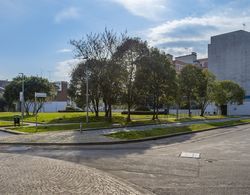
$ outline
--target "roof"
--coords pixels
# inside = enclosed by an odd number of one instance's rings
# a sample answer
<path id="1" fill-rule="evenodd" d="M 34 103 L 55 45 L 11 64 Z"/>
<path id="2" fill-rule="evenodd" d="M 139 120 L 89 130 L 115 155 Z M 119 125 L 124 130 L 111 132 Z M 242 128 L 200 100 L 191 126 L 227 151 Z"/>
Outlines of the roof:
<path id="1" fill-rule="evenodd" d="M 185 65 L 189 64 L 179 60 L 175 60 L 173 61 L 175 65 L 178 64 Z"/>
<path id="2" fill-rule="evenodd" d="M 216 37 L 228 35 L 237 34 L 237 33 L 240 34 L 246 34 L 250 35 L 250 32 L 242 30 L 236 30 L 238 31 L 234 31 L 230 32 L 217 35 L 211 37 L 211 38 Z"/>
<path id="3" fill-rule="evenodd" d="M 200 58 L 202 59 L 198 59 L 196 60 L 200 62 L 203 61 L 208 61 L 208 58 Z"/>

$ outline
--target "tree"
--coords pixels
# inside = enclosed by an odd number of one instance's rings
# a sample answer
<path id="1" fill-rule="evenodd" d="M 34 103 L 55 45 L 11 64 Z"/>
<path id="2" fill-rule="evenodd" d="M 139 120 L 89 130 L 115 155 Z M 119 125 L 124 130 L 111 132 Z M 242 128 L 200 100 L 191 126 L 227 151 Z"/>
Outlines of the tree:
<path id="1" fill-rule="evenodd" d="M 179 75 L 176 75 L 175 85 L 174 89 L 175 89 L 174 97 L 174 101 L 176 105 L 176 118 L 179 119 L 179 108 L 181 107 L 183 103 L 183 99 L 181 91 L 180 83 L 180 79 Z"/>
<path id="2" fill-rule="evenodd" d="M 153 111 L 154 109 L 152 120 L 158 119 L 159 107 L 160 103 L 169 103 L 171 98 L 173 100 L 174 90 L 174 85 L 176 74 L 175 70 L 173 66 L 169 61 L 165 53 L 161 52 L 156 48 L 151 48 L 148 56 L 143 56 L 138 63 L 135 80 L 135 85 L 137 89 L 137 94 L 143 94 L 152 98 L 153 102 Z"/>
<path id="3" fill-rule="evenodd" d="M 202 75 L 202 69 L 194 65 L 187 65 L 181 70 L 179 78 L 180 84 L 180 90 L 183 97 L 185 97 L 188 103 L 189 117 L 191 117 L 191 102 L 192 100 L 196 100 L 198 92 L 199 92 L 200 84 L 203 78 Z"/>
<path id="4" fill-rule="evenodd" d="M 215 75 L 206 69 L 204 69 L 203 71 L 202 69 L 202 74 L 199 83 L 198 90 L 197 101 L 201 109 L 201 113 L 200 116 L 204 116 L 204 113 L 209 103 L 211 103 L 213 100 L 213 90 L 215 82 Z"/>
<path id="5" fill-rule="evenodd" d="M 216 82 L 213 89 L 213 99 L 216 105 L 220 106 L 221 110 L 222 108 L 222 106 L 229 104 L 234 104 L 234 103 L 238 104 L 242 104 L 245 97 L 245 92 L 243 88 L 241 87 L 236 83 L 232 81 L 226 80 L 222 81 L 216 81 Z"/>
<path id="6" fill-rule="evenodd" d="M 120 84 L 120 77 L 121 73 L 120 64 L 116 63 L 112 55 L 116 52 L 117 47 L 122 43 L 125 38 L 125 34 L 118 35 L 114 32 L 105 28 L 105 32 L 96 34 L 92 33 L 87 35 L 82 39 L 77 41 L 73 39 L 70 43 L 74 46 L 75 57 L 78 58 L 87 60 L 86 62 L 82 62 L 78 64 L 76 68 L 72 70 L 71 78 L 70 91 L 71 96 L 76 99 L 81 105 L 85 104 L 80 100 L 84 100 L 84 91 L 86 84 L 86 65 L 88 70 L 89 84 L 89 89 L 88 91 L 91 103 L 95 111 L 96 116 L 98 116 L 99 110 L 99 103 L 102 97 L 105 105 L 105 116 L 111 120 L 112 114 L 112 106 L 117 100 L 117 95 L 119 90 Z"/>
<path id="7" fill-rule="evenodd" d="M 102 76 L 101 89 L 103 97 L 103 101 L 105 106 L 105 115 L 111 122 L 112 118 L 112 105 L 116 103 L 121 99 L 122 89 L 122 84 L 124 73 L 122 66 L 123 65 L 116 60 L 118 59 L 114 56 L 117 51 L 118 48 L 127 38 L 126 32 L 119 35 L 118 35 L 111 30 L 109 30 L 105 29 L 105 30 L 102 34 L 102 40 L 104 47 L 103 46 L 103 51 L 105 58 L 105 63 L 103 69 Z"/>
<path id="8" fill-rule="evenodd" d="M 0 112 L 6 111 L 5 110 L 8 104 L 7 103 L 7 102 L 4 98 L 0 96 Z"/>
<path id="9" fill-rule="evenodd" d="M 95 114 L 98 118 L 99 112 L 99 104 L 101 96 L 100 95 L 100 82 L 102 53 L 103 47 L 101 39 L 101 35 L 96 33 L 92 33 L 87 35 L 83 39 L 77 40 L 71 40 L 70 43 L 74 48 L 75 57 L 82 61 L 72 70 L 71 77 L 71 81 L 69 93 L 73 99 L 77 100 L 82 106 L 86 104 L 80 100 L 85 100 L 86 84 L 86 80 L 88 75 L 89 85 L 88 94 L 93 107 L 95 111 Z"/>
<path id="10" fill-rule="evenodd" d="M 26 115 L 29 115 L 30 109 L 33 104 L 33 108 L 37 107 L 36 111 L 34 108 L 33 113 L 33 114 L 37 113 L 41 108 L 45 99 L 43 99 L 39 100 L 39 102 L 37 106 L 34 105 L 35 99 L 35 92 L 40 92 L 47 93 L 47 96 L 50 97 L 53 86 L 48 80 L 40 77 L 35 77 L 33 76 L 27 77 L 25 75 L 24 80 L 25 91 L 24 95 L 25 105 L 24 103 Z M 17 102 L 19 102 L 19 94 L 22 90 L 22 77 L 18 76 L 19 77 L 14 78 L 12 82 L 6 86 L 4 94 L 4 98 L 10 103 Z"/>
<path id="11" fill-rule="evenodd" d="M 137 69 L 137 64 L 142 57 L 148 55 L 148 48 L 147 43 L 142 41 L 138 38 L 126 38 L 122 44 L 118 47 L 116 52 L 114 55 L 114 59 L 115 59 L 117 63 L 121 65 L 124 73 L 123 76 L 124 88 L 123 92 L 124 96 L 124 101 L 127 105 L 128 111 L 127 122 L 131 121 L 131 116 L 130 118 L 131 110 L 131 109 L 135 102 L 136 96 L 135 90 L 136 90 L 134 85 L 135 83 L 135 77 Z"/>

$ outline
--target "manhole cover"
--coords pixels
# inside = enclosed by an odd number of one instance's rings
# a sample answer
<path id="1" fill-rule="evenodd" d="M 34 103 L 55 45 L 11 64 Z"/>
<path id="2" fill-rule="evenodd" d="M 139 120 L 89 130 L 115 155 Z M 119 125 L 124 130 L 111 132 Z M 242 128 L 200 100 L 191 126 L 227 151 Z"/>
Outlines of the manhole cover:
<path id="1" fill-rule="evenodd" d="M 15 147 L 11 147 L 6 150 L 11 151 L 25 151 L 30 149 L 30 147 L 23 146 L 17 147 L 19 146 Z"/>
<path id="2" fill-rule="evenodd" d="M 180 157 L 185 158 L 194 158 L 199 159 L 200 157 L 200 153 L 194 153 L 186 152 L 182 152 L 180 155 Z"/>

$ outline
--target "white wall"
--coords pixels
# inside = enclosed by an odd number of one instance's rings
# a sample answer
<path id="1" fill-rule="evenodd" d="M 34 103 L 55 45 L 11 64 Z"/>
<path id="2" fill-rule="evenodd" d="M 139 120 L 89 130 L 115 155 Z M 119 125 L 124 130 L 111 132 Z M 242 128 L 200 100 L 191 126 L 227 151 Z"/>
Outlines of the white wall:
<path id="1" fill-rule="evenodd" d="M 245 102 L 241 105 L 234 104 L 228 105 L 228 115 L 250 115 L 250 101 L 243 101 Z"/>
<path id="2" fill-rule="evenodd" d="M 65 101 L 66 102 L 58 101 L 57 102 L 55 101 L 51 102 L 45 102 L 40 112 L 57 112 L 61 110 L 65 110 L 67 105 L 67 102 Z"/>
<path id="3" fill-rule="evenodd" d="M 238 31 L 211 37 L 211 43 L 208 47 L 208 67 L 210 71 L 214 73 L 218 80 L 230 80 L 234 81 L 243 87 L 246 91 L 246 95 L 249 96 L 250 94 L 250 33 L 243 31 Z"/>

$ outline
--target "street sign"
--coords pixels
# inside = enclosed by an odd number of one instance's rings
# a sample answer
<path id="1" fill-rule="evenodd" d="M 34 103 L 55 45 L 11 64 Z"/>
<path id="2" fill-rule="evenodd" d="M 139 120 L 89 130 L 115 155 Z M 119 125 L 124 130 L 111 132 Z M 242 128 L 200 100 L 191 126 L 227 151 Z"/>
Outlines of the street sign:
<path id="1" fill-rule="evenodd" d="M 35 92 L 35 97 L 38 98 L 46 98 L 47 96 L 47 94 L 45 93 L 39 93 Z"/>
<path id="2" fill-rule="evenodd" d="M 20 102 L 24 101 L 23 100 L 23 92 L 20 92 L 19 94 Z"/>

